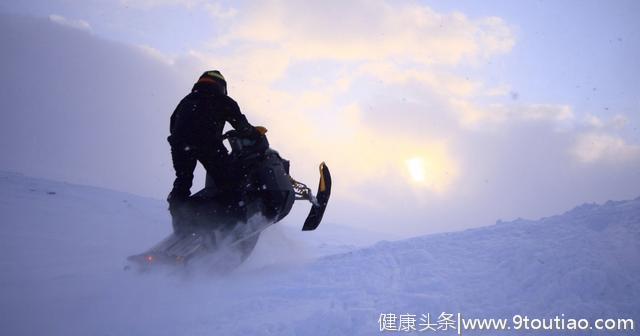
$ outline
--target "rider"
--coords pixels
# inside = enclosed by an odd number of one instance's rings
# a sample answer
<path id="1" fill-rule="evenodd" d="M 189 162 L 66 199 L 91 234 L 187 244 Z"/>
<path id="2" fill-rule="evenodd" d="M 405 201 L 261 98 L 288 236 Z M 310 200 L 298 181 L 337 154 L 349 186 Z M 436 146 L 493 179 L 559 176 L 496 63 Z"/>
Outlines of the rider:
<path id="1" fill-rule="evenodd" d="M 228 152 L 222 141 L 222 134 L 225 122 L 229 122 L 235 130 L 246 136 L 251 138 L 259 136 L 259 131 L 250 124 L 241 112 L 237 103 L 227 95 L 227 84 L 225 78 L 218 70 L 203 72 L 189 94 L 181 100 L 172 115 L 170 121 L 170 135 L 168 139 L 171 146 L 171 154 L 176 176 L 172 190 L 167 199 L 170 206 L 186 199 L 190 196 L 194 169 L 198 161 L 202 164 L 218 189 L 224 191 L 229 191 L 233 186 L 233 177 L 228 166 L 229 161 Z"/>

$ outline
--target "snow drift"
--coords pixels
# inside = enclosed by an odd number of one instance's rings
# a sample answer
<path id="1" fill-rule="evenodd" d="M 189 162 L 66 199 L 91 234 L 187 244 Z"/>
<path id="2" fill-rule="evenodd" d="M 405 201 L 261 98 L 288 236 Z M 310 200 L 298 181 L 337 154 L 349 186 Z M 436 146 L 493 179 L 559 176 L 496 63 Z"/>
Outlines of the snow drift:
<path id="1" fill-rule="evenodd" d="M 572 318 L 633 318 L 637 325 L 640 316 L 640 200 L 583 205 L 561 215 L 535 220 L 518 220 L 460 232 L 439 234 L 392 242 L 383 241 L 369 247 L 357 249 L 347 246 L 362 233 L 342 231 L 342 242 L 325 242 L 328 232 L 302 236 L 283 225 L 266 232 L 248 264 L 226 277 L 211 277 L 206 274 L 138 274 L 122 271 L 124 259 L 156 242 L 169 232 L 170 225 L 164 202 L 119 192 L 24 177 L 17 174 L 0 172 L 0 335 L 369 335 L 380 333 L 380 314 L 430 314 L 435 317 L 442 312 L 459 313 L 469 317 L 506 318 L 519 314 L 542 318 L 563 314 Z"/>

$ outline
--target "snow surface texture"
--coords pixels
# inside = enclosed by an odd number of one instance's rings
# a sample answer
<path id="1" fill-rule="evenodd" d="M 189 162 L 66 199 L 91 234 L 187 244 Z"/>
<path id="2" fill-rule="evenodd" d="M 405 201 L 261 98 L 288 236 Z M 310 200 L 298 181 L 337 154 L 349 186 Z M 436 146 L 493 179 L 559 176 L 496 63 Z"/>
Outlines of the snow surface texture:
<path id="1" fill-rule="evenodd" d="M 552 317 L 562 314 L 570 318 L 633 318 L 637 324 L 635 332 L 603 334 L 637 334 L 640 312 L 640 200 L 580 206 L 564 214 L 535 221 L 521 220 L 460 232 L 432 235 L 394 242 L 381 242 L 366 248 L 355 248 L 368 242 L 351 240 L 361 234 L 342 227 L 336 236 L 331 230 L 301 233 L 279 224 L 265 231 L 253 255 L 241 268 L 225 277 L 212 277 L 204 273 L 144 274 L 123 271 L 124 258 L 151 246 L 170 232 L 170 221 L 164 202 L 101 189 L 35 179 L 9 173 L 0 173 L 0 335 L 372 335 L 380 333 L 378 319 L 382 313 L 439 315 L 443 311 L 471 317 L 508 318 L 517 313 L 534 317 Z M 428 334 L 454 334 L 442 331 Z M 505 332 L 483 333 L 501 335 Z"/>

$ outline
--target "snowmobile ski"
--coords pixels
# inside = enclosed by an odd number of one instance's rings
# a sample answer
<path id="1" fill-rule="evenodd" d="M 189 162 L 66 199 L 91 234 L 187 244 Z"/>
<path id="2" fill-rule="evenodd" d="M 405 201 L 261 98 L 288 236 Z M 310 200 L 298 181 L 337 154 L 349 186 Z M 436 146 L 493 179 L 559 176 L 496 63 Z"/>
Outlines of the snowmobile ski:
<path id="1" fill-rule="evenodd" d="M 318 192 L 315 198 L 315 202 L 312 202 L 312 207 L 306 219 L 302 231 L 311 231 L 316 229 L 319 225 L 322 219 L 330 197 L 332 183 L 330 171 L 324 162 L 319 165 L 320 177 Z"/>
<path id="2" fill-rule="evenodd" d="M 146 271 L 159 266 L 186 266 L 197 260 L 201 260 L 212 269 L 218 268 L 222 271 L 228 271 L 238 266 L 248 257 L 257 243 L 260 233 L 270 226 L 269 222 L 260 220 L 236 226 L 233 230 L 227 232 L 200 230 L 189 232 L 174 232 L 146 252 L 128 257 L 129 265 L 125 266 L 125 270 L 129 270 L 132 266 L 141 271 Z"/>

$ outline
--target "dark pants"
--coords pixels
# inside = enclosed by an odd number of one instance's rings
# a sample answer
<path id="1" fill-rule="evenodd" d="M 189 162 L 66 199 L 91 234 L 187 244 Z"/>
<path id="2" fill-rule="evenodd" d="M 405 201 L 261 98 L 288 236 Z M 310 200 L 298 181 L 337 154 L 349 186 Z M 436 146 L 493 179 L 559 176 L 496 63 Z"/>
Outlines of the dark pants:
<path id="1" fill-rule="evenodd" d="M 190 195 L 190 191 L 193 180 L 193 173 L 198 161 L 202 164 L 210 178 L 212 178 L 218 191 L 225 193 L 229 193 L 233 192 L 235 179 L 233 175 L 233 171 L 229 166 L 229 161 L 228 153 L 225 147 L 221 143 L 220 147 L 203 150 L 192 147 L 172 146 L 172 156 L 173 164 L 176 174 L 172 190 L 168 199 L 174 232 L 178 232 L 182 229 L 188 229 L 189 225 L 194 221 L 185 201 Z"/>
<path id="2" fill-rule="evenodd" d="M 222 191 L 231 189 L 233 185 L 232 171 L 229 167 L 229 160 L 226 148 L 222 145 L 207 149 L 202 149 L 191 147 L 178 148 L 172 147 L 172 155 L 173 165 L 176 173 L 176 177 L 174 181 L 172 193 L 177 198 L 185 198 L 189 196 L 193 180 L 193 175 L 197 162 L 201 163 L 210 177 L 213 178 L 217 188 Z"/>

